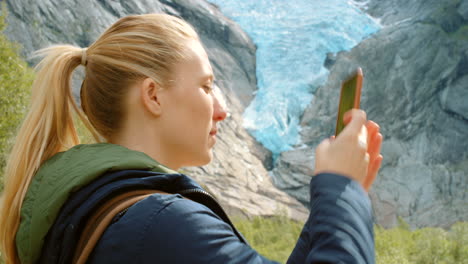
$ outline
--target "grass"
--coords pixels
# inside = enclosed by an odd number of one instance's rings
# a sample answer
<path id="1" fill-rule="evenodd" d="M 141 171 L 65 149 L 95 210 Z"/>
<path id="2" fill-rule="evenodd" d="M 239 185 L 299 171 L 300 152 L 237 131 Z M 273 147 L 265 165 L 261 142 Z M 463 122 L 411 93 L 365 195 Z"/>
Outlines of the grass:
<path id="1" fill-rule="evenodd" d="M 386 230 L 382 228 L 376 227 L 375 231 L 376 241 L 376 253 L 377 263 L 386 264 L 404 264 L 408 263 L 415 264 L 468 264 L 468 222 L 460 222 L 455 224 L 448 230 L 430 227 L 413 230 L 401 225 L 398 227 Z"/>
<path id="2" fill-rule="evenodd" d="M 452 226 L 449 231 L 439 228 L 425 228 L 413 230 L 408 229 L 410 228 L 402 220 L 400 226 L 392 229 L 385 229 L 375 226 L 375 234 L 376 264 L 468 264 L 468 222 L 460 222 Z M 302 224 L 280 216 L 266 218 L 256 217 L 251 220 L 240 220 L 234 221 L 236 226 L 249 242 L 253 248 L 266 257 L 281 263 L 286 263 L 288 256 L 292 251 L 302 228 Z"/>
<path id="3" fill-rule="evenodd" d="M 297 222 L 289 219 L 283 216 L 274 216 L 269 218 L 259 217 L 255 217 L 251 220 L 245 219 L 235 219 L 234 223 L 236 227 L 244 236 L 250 245 L 258 252 L 262 255 L 272 260 L 285 263 L 288 257 L 292 251 L 302 229 L 304 223 Z"/>

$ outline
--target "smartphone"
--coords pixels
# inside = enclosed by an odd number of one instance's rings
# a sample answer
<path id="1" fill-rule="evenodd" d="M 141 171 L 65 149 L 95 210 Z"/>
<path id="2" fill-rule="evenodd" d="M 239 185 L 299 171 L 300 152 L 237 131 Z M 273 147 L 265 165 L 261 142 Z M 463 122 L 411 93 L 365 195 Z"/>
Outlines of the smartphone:
<path id="1" fill-rule="evenodd" d="M 337 119 L 336 124 L 335 136 L 338 136 L 340 132 L 344 129 L 345 125 L 343 121 L 344 114 L 349 110 L 355 108 L 360 108 L 360 102 L 361 92 L 363 81 L 363 73 L 361 68 L 359 67 L 354 74 L 350 78 L 343 82 L 341 88 Z"/>

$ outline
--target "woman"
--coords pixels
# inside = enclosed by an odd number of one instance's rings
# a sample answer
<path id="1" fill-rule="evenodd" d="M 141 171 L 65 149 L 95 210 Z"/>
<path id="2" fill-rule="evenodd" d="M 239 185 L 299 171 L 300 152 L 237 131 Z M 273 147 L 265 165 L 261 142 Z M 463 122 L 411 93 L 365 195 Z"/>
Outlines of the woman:
<path id="1" fill-rule="evenodd" d="M 156 193 L 122 211 L 106 230 L 88 259 L 88 263 L 271 263 L 251 248 L 233 226 L 216 201 L 189 177 L 176 172 L 181 166 L 200 166 L 211 162 L 218 126 L 227 116 L 213 91 L 213 71 L 195 30 L 185 22 L 169 15 L 152 14 L 125 17 L 118 21 L 86 50 L 70 46 L 55 46 L 39 51 L 44 58 L 37 67 L 38 71 L 34 84 L 31 108 L 19 132 L 7 165 L 0 217 L 0 232 L 2 251 L 7 263 L 69 263 L 73 261 L 78 241 L 88 218 L 104 202 L 117 194 L 137 189 L 160 190 L 171 194 Z M 288 263 L 370 263 L 374 262 L 372 225 L 370 203 L 365 192 L 373 183 L 381 162 L 380 147 L 382 139 L 377 124 L 367 120 L 364 111 L 354 110 L 346 114 L 346 129 L 338 137 L 324 140 L 316 149 L 315 177 L 311 181 L 311 214 Z M 74 104 L 70 86 L 72 71 L 81 64 L 86 68 L 81 94 L 81 110 Z M 80 145 L 74 125 L 72 107 L 76 112 L 100 144 Z"/>

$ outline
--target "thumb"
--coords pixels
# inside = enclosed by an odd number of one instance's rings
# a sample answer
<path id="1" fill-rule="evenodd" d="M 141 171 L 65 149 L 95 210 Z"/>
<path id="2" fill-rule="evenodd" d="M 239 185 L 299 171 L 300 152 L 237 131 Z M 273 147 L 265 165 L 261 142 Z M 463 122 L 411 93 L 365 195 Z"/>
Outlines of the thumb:
<path id="1" fill-rule="evenodd" d="M 352 109 L 346 116 L 347 121 L 349 122 L 343 130 L 342 134 L 346 134 L 350 133 L 353 134 L 357 134 L 361 131 L 362 127 L 367 121 L 366 113 L 362 110 L 358 109 Z"/>

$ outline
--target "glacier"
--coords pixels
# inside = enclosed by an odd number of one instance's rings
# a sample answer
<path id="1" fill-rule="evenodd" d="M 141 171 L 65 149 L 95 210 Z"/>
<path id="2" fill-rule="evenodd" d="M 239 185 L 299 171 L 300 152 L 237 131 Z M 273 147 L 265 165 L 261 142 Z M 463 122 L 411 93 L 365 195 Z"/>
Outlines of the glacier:
<path id="1" fill-rule="evenodd" d="M 351 49 L 361 41 L 381 28 L 379 22 L 362 11 L 362 6 L 352 1 L 334 0 L 323 1 L 313 0 L 243 0 L 208 0 L 213 4 L 217 5 L 225 15 L 239 24 L 249 35 L 257 46 L 257 66 L 256 73 L 258 90 L 254 98 L 243 114 L 244 121 L 243 126 L 263 145 L 273 153 L 273 157 L 277 157 L 281 152 L 289 150 L 300 143 L 300 118 L 307 105 L 312 103 L 315 90 L 326 81 L 329 72 L 323 65 L 327 54 Z"/>

